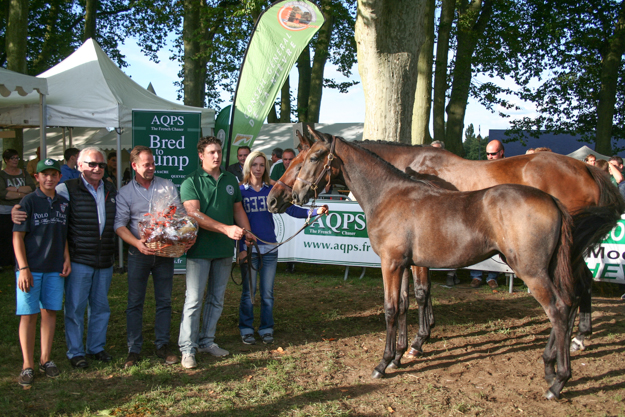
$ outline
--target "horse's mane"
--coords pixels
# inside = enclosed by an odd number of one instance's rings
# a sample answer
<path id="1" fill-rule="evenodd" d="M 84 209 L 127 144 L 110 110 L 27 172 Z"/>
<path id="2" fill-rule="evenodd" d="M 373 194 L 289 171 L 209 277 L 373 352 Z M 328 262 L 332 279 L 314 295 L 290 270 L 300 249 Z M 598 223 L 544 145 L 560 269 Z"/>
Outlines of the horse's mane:
<path id="1" fill-rule="evenodd" d="M 374 144 L 387 145 L 397 147 L 406 147 L 404 148 L 413 147 L 424 147 L 424 145 L 417 145 L 407 144 L 399 142 L 390 141 L 378 140 L 372 140 L 366 139 L 368 140 L 356 141 L 351 141 L 349 142 L 358 144 L 363 143 L 369 143 Z"/>

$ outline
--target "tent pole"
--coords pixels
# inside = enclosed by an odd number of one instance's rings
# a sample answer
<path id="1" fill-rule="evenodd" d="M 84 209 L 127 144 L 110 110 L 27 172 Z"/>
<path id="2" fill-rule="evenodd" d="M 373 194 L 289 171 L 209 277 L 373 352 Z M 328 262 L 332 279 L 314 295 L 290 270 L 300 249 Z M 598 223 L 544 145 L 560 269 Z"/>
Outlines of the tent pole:
<path id="1" fill-rule="evenodd" d="M 46 143 L 46 100 L 45 95 L 40 93 L 40 159 L 45 160 L 47 156 Z"/>
<path id="2" fill-rule="evenodd" d="M 64 153 L 67 148 L 66 143 L 66 127 L 64 127 L 62 128 L 63 138 L 63 151 Z"/>
<path id="3" fill-rule="evenodd" d="M 71 127 L 69 127 L 69 147 L 72 148 L 73 146 L 73 128 Z"/>
<path id="4" fill-rule="evenodd" d="M 122 163 L 121 146 L 121 136 L 122 128 L 120 127 L 115 129 L 117 134 L 116 148 L 117 162 L 116 174 L 117 178 L 117 183 L 116 185 L 118 192 L 121 188 L 122 173 L 121 168 Z M 123 256 L 123 241 L 121 237 L 118 237 L 119 255 L 119 268 L 122 269 L 124 265 Z"/>

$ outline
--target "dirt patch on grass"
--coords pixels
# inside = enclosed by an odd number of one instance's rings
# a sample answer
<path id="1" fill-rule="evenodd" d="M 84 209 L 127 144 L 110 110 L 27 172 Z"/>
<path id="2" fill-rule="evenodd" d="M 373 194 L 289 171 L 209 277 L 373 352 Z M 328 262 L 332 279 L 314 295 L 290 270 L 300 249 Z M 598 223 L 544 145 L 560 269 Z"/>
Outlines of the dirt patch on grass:
<path id="1" fill-rule="evenodd" d="M 370 374 L 381 358 L 384 348 L 385 328 L 381 279 L 367 287 L 353 280 L 330 287 L 312 287 L 305 297 L 294 286 L 283 284 L 279 296 L 279 311 L 290 311 L 303 304 L 319 319 L 312 334 L 318 339 L 312 343 L 306 332 L 286 331 L 285 322 L 291 320 L 279 313 L 276 337 L 284 345 L 291 345 L 288 350 L 309 378 L 344 392 L 344 410 L 357 415 L 432 415 L 453 414 L 507 416 L 512 414 L 564 416 L 577 415 L 625 415 L 625 323 L 623 319 L 625 303 L 615 297 L 593 297 L 593 319 L 594 333 L 585 352 L 572 353 L 573 376 L 564 389 L 560 401 L 547 401 L 542 397 L 548 387 L 544 379 L 542 356 L 551 328 L 549 321 L 539 304 L 519 285 L 511 295 L 503 285 L 496 292 L 488 288 L 474 289 L 468 285 L 469 277 L 463 277 L 464 284 L 451 288 L 445 288 L 443 274 L 435 274 L 433 281 L 434 312 L 437 324 L 421 358 L 403 361 L 403 368 L 388 372 L 383 380 L 372 380 Z M 409 315 L 409 339 L 418 331 L 418 309 L 412 304 Z M 293 318 L 288 327 L 295 325 Z"/>

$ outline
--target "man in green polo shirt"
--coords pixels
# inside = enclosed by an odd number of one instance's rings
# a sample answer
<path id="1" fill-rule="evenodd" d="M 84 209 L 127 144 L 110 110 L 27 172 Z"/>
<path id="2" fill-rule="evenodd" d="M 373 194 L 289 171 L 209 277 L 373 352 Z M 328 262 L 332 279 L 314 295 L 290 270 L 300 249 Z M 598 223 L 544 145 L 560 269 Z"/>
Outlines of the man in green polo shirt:
<path id="1" fill-rule="evenodd" d="M 244 229 L 251 230 L 248 219 L 242 204 L 242 199 L 237 179 L 233 174 L 221 169 L 222 155 L 221 141 L 214 137 L 202 137 L 197 146 L 199 157 L 202 163 L 201 167 L 185 179 L 180 188 L 181 199 L 188 214 L 196 218 L 200 227 L 196 243 L 187 253 L 186 295 L 179 337 L 179 346 L 183 355 L 182 366 L 186 368 L 195 368 L 197 364 L 195 358 L 196 351 L 209 353 L 215 356 L 226 356 L 229 352 L 219 347 L 214 341 L 217 322 L 222 312 L 226 286 L 229 278 L 234 251 L 235 240 L 241 239 L 246 233 Z M 202 311 L 202 303 L 207 285 L 206 302 Z M 249 241 L 253 240 L 252 235 L 246 234 Z M 201 309 L 202 326 L 200 330 L 200 313 Z"/>

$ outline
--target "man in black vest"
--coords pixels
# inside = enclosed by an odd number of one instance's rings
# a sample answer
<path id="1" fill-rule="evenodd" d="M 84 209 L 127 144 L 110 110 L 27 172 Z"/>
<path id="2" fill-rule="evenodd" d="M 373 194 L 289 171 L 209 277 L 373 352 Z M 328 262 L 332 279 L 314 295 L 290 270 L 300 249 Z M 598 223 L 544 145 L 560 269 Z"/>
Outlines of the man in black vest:
<path id="1" fill-rule="evenodd" d="M 71 261 L 72 271 L 65 281 L 65 332 L 68 349 L 67 354 L 72 366 L 76 368 L 85 368 L 89 365 L 85 357 L 88 353 L 91 358 L 108 363 L 112 358 L 104 349 L 110 312 L 108 301 L 108 293 L 112 278 L 116 235 L 114 229 L 116 191 L 112 183 L 102 180 L 106 164 L 104 155 L 98 148 L 90 147 L 83 150 L 78 156 L 78 167 L 82 173 L 80 177 L 58 185 L 56 192 L 69 200 L 68 231 L 67 237 Z M 87 345 L 86 350 L 83 341 L 85 308 L 89 305 Z M 12 213 L 14 222 L 24 221 L 19 216 L 19 212 L 14 209 Z"/>

